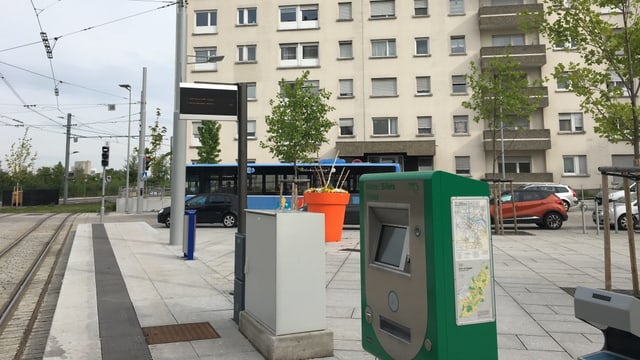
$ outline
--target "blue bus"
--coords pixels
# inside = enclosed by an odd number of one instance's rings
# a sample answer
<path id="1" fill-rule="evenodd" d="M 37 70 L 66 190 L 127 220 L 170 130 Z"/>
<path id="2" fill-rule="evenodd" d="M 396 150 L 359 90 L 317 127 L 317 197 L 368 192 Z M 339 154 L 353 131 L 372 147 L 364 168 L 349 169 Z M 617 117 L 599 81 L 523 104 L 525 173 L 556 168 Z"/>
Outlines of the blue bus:
<path id="1" fill-rule="evenodd" d="M 310 163 L 298 164 L 298 179 L 302 181 L 299 186 L 298 194 L 310 187 L 321 187 L 323 183 L 322 177 L 326 179 L 330 176 L 330 184 L 336 187 L 336 181 L 340 180 L 343 188 L 351 194 L 350 205 L 358 207 L 359 201 L 359 193 L 358 182 L 361 175 L 366 173 L 399 172 L 401 167 L 395 163 L 370 163 L 358 162 L 348 163 L 340 162 L 333 164 L 333 160 L 329 163 Z M 247 170 L 247 208 L 252 209 L 272 210 L 280 208 L 280 194 L 286 194 L 289 207 L 292 182 L 294 175 L 294 168 L 292 163 L 281 163 L 265 164 L 249 163 Z M 191 196 L 202 193 L 222 192 L 227 193 L 237 193 L 237 177 L 238 173 L 237 164 L 195 164 L 186 166 L 186 195 Z M 345 224 L 353 221 L 345 219 Z"/>

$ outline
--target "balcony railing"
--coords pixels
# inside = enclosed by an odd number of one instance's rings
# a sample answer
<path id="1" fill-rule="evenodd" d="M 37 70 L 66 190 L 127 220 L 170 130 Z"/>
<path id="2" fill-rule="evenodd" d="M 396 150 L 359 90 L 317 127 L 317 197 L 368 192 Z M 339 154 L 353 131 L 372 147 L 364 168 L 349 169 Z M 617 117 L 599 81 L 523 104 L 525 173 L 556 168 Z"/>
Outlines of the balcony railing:
<path id="1" fill-rule="evenodd" d="M 545 45 L 539 45 L 502 46 L 490 46 L 482 47 L 480 51 L 481 61 L 481 66 L 485 66 L 486 64 L 491 58 L 496 57 L 504 56 L 508 54 L 513 58 L 520 63 L 521 67 L 528 68 L 540 67 L 546 64 L 546 50 Z"/>
<path id="2" fill-rule="evenodd" d="M 533 13 L 538 13 L 543 11 L 543 4 L 531 3 L 521 4 L 505 5 L 505 2 L 499 2 L 498 5 L 494 5 L 490 2 L 485 2 L 479 9 L 479 26 L 480 30 L 500 29 L 518 28 L 522 23 L 526 21 L 526 18 L 520 14 L 524 12 Z"/>
<path id="3" fill-rule="evenodd" d="M 520 129 L 516 130 L 512 129 L 504 129 L 501 134 L 500 130 L 495 131 L 496 141 L 496 148 L 500 149 L 502 147 L 501 142 L 504 142 L 504 147 L 506 151 L 536 151 L 547 150 L 551 148 L 551 144 L 550 129 Z M 483 130 L 483 135 L 484 151 L 493 151 L 493 144 L 494 130 Z"/>

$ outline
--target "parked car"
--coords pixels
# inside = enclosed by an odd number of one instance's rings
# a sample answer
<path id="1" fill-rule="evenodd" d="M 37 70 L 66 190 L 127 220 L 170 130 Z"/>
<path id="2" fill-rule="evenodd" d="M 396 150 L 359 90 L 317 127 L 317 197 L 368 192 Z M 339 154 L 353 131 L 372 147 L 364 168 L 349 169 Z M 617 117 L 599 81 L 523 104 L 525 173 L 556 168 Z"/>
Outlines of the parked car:
<path id="1" fill-rule="evenodd" d="M 196 223 L 221 223 L 226 227 L 233 227 L 237 226 L 238 216 L 238 200 L 237 195 L 225 193 L 209 193 L 207 194 L 202 194 L 192 197 L 185 201 L 185 210 L 196 210 Z M 163 224 L 167 227 L 170 227 L 171 219 L 171 207 L 165 207 L 158 212 L 157 217 L 157 222 Z"/>
<path id="2" fill-rule="evenodd" d="M 555 194 L 561 199 L 566 210 L 569 211 L 570 207 L 579 203 L 575 190 L 568 185 L 552 183 L 532 183 L 521 186 L 522 189 L 541 190 L 553 192 Z"/>
<path id="3" fill-rule="evenodd" d="M 626 214 L 626 203 L 623 201 L 609 203 L 609 218 L 610 226 L 613 226 L 617 224 L 618 229 L 627 230 L 628 224 Z M 638 206 L 636 197 L 636 193 L 632 193 L 631 196 L 632 201 L 631 203 L 634 228 L 638 227 Z M 603 207 L 597 207 L 597 217 L 595 209 L 592 213 L 592 219 L 594 223 L 598 223 L 601 227 L 604 223 L 604 211 Z"/>
<path id="4" fill-rule="evenodd" d="M 523 189 L 518 189 L 513 191 L 513 199 L 511 191 L 503 192 L 501 195 L 503 219 L 505 223 L 514 223 L 514 203 L 517 222 L 520 224 L 536 224 L 537 226 L 549 229 L 560 229 L 564 221 L 568 220 L 568 216 L 562 200 L 556 195 L 550 191 Z M 495 222 L 495 207 L 492 200 L 490 210 L 492 222 Z"/>
<path id="5" fill-rule="evenodd" d="M 625 196 L 624 188 L 622 183 L 609 190 L 609 201 L 622 202 Z M 600 205 L 602 204 L 602 191 L 596 192 L 595 198 L 596 202 Z M 636 184 L 637 183 L 633 182 L 629 185 L 629 189 L 631 193 L 636 193 Z"/>

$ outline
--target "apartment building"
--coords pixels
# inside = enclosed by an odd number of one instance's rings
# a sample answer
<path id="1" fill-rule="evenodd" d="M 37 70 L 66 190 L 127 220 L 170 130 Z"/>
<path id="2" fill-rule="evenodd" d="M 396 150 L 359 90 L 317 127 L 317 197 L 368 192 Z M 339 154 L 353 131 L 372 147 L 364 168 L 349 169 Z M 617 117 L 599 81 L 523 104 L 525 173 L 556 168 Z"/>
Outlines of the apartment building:
<path id="1" fill-rule="evenodd" d="M 306 70 L 310 71 L 310 85 L 332 91 L 330 103 L 336 109 L 328 115 L 338 123 L 327 136 L 332 140 L 319 149 L 320 158 L 332 158 L 337 154 L 347 161 L 396 162 L 405 170 L 442 170 L 479 179 L 500 177 L 503 159 L 506 177 L 517 182 L 562 182 L 579 189 L 597 189 L 601 180 L 597 168 L 603 165 L 632 165 L 633 148 L 626 144 L 611 144 L 594 133 L 592 118 L 580 110 L 578 98 L 564 84 L 554 81 L 551 74 L 556 63 L 579 58 L 571 49 L 557 44 L 549 45 L 537 32 L 525 32 L 520 29 L 521 18 L 517 14 L 523 10 L 541 11 L 543 5 L 535 0 L 360 0 L 355 1 L 307 0 L 191 0 L 187 6 L 188 28 L 187 51 L 197 62 L 187 66 L 187 82 L 248 83 L 248 157 L 250 162 L 278 162 L 258 142 L 266 137 L 265 116 L 272 112 L 268 101 L 277 97 L 280 79 L 293 80 Z M 498 175 L 493 174 L 493 135 L 488 122 L 474 123 L 472 112 L 460 104 L 469 98 L 466 76 L 472 61 L 478 64 L 505 53 L 506 48 L 520 63 L 530 81 L 548 79 L 543 88 L 544 99 L 531 117 L 501 131 L 499 140 Z M 237 157 L 237 125 L 233 122 L 221 122 L 222 162 L 235 162 Z M 198 128 L 200 122 L 196 120 L 188 124 L 187 162 L 197 162 Z M 207 62 L 207 57 L 224 54 L 224 60 L 218 63 Z"/>

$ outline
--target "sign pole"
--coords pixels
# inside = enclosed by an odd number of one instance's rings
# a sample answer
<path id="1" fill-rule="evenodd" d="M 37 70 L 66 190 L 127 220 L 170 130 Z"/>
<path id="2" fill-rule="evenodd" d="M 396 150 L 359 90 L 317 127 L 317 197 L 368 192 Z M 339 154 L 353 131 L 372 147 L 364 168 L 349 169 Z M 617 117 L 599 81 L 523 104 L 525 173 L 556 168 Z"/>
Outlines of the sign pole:
<path id="1" fill-rule="evenodd" d="M 102 177 L 102 189 L 101 198 L 100 217 L 100 223 L 103 223 L 104 213 L 105 192 L 106 174 L 106 167 L 103 166 Z"/>

